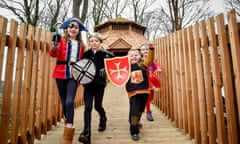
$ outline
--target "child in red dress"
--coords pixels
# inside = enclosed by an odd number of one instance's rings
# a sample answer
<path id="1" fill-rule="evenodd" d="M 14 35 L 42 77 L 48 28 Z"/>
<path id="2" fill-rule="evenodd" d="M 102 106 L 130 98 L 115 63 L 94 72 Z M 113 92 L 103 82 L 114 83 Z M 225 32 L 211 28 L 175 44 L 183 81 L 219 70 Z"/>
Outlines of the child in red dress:
<path id="1" fill-rule="evenodd" d="M 155 59 L 150 66 L 149 69 L 149 82 L 150 92 L 147 103 L 146 104 L 146 108 L 147 120 L 152 121 L 153 121 L 152 113 L 150 107 L 150 105 L 152 101 L 154 98 L 154 92 L 159 90 L 160 86 L 160 82 L 156 74 L 156 72 L 161 72 L 162 70 L 160 66 Z M 143 59 L 145 59 L 148 55 L 149 50 L 149 46 L 147 44 L 143 44 L 140 48 Z"/>

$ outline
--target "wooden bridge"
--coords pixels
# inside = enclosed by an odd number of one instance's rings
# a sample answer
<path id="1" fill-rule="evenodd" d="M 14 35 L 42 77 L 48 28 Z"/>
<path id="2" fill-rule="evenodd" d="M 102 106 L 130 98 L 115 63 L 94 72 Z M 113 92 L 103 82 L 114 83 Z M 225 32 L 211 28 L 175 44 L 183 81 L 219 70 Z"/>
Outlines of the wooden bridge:
<path id="1" fill-rule="evenodd" d="M 143 127 L 141 130 L 139 143 L 146 144 L 172 143 L 221 144 L 236 144 L 240 142 L 240 55 L 240 27 L 236 19 L 236 14 L 234 10 L 230 10 L 225 18 L 223 14 L 202 21 L 193 25 L 170 34 L 159 39 L 154 40 L 156 50 L 155 57 L 162 67 L 163 71 L 158 76 L 161 82 L 161 90 L 155 94 L 153 113 L 155 119 L 152 123 L 145 120 L 145 113 L 142 118 Z M 54 67 L 56 63 L 56 59 L 50 57 L 49 52 L 51 45 L 52 32 L 22 23 L 19 25 L 17 21 L 11 20 L 8 24 L 8 19 L 4 17 L 0 16 L 0 78 L 4 79 L 0 84 L 0 144 L 13 144 L 56 143 L 60 141 L 63 129 L 61 106 L 55 82 L 51 75 Z M 98 118 L 97 114 L 93 110 L 92 133 L 92 137 L 93 143 L 101 144 L 102 143 L 133 143 L 129 135 L 128 126 L 128 99 L 123 89 L 108 85 L 104 101 L 104 105 L 107 111 L 108 121 L 107 130 L 101 133 L 97 132 Z M 79 87 L 75 101 L 76 113 L 75 121 L 76 131 L 73 143 L 77 143 L 78 136 L 82 129 L 83 123 L 83 110 L 82 87 Z"/>
<path id="2" fill-rule="evenodd" d="M 107 127 L 106 131 L 102 132 L 98 132 L 99 115 L 93 108 L 92 115 L 93 115 L 92 122 L 92 144 L 132 144 L 137 143 L 132 140 L 129 131 L 129 127 L 128 118 L 129 108 L 128 97 L 126 93 L 124 88 L 115 87 L 110 83 L 106 86 L 106 91 L 104 96 L 104 100 L 103 104 L 107 114 L 108 119 L 107 123 Z M 140 137 L 139 144 L 193 144 L 193 142 L 189 137 L 185 135 L 183 131 L 177 128 L 174 123 L 165 116 L 156 106 L 152 105 L 151 107 L 153 111 L 154 121 L 150 122 L 146 120 L 146 113 L 143 114 L 141 122 L 144 125 L 140 131 Z M 60 143 L 63 132 L 63 121 L 55 127 L 45 135 L 44 134 L 40 141 L 36 140 L 34 144 L 56 144 Z M 80 133 L 83 129 L 83 114 L 84 106 L 81 106 L 76 109 L 75 113 L 75 117 L 74 124 L 76 128 L 73 144 L 79 143 L 78 138 Z"/>

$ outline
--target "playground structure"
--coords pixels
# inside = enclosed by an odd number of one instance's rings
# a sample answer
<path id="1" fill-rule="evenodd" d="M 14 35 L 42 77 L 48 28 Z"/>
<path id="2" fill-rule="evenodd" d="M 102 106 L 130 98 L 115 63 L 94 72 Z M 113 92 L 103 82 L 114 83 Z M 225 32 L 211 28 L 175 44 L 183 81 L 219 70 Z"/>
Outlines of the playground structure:
<path id="1" fill-rule="evenodd" d="M 240 129 L 240 41 L 239 37 L 240 27 L 236 20 L 236 15 L 234 10 L 230 10 L 227 14 L 227 19 L 225 19 L 223 14 L 204 20 L 189 27 L 175 32 L 164 37 L 154 41 L 156 49 L 156 58 L 163 68 L 163 72 L 158 75 L 161 81 L 161 87 L 160 91 L 156 93 L 154 103 L 165 115 L 169 120 L 174 122 L 177 128 L 181 130 L 198 144 L 217 143 L 237 144 L 240 140 L 238 136 Z M 19 25 L 15 20 L 11 20 L 9 27 L 7 18 L 0 16 L 0 76 L 4 78 L 4 82 L 0 84 L 2 88 L 0 96 L 0 129 L 1 133 L 0 138 L 0 144 L 34 143 L 34 139 L 41 139 L 41 135 L 46 134 L 61 120 L 62 114 L 55 83 L 51 76 L 56 60 L 48 55 L 51 47 L 51 39 L 52 33 L 48 31 L 22 23 Z M 77 107 L 83 104 L 82 97 L 82 88 L 80 85 L 75 101 L 75 106 Z M 8 54 L 4 56 L 5 51 Z M 222 87 L 224 90 L 222 94 Z"/>

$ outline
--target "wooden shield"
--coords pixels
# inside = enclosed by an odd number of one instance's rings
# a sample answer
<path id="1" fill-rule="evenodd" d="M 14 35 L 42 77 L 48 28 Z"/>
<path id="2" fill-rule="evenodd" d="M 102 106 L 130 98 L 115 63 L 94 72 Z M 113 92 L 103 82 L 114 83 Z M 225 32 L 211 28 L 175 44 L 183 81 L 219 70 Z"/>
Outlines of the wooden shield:
<path id="1" fill-rule="evenodd" d="M 108 58 L 104 60 L 105 67 L 106 73 L 108 77 L 108 78 L 113 84 L 117 86 L 121 86 L 125 85 L 128 80 L 130 76 L 131 66 L 130 67 L 130 62 L 128 56 L 122 56 L 124 57 L 120 57 Z"/>

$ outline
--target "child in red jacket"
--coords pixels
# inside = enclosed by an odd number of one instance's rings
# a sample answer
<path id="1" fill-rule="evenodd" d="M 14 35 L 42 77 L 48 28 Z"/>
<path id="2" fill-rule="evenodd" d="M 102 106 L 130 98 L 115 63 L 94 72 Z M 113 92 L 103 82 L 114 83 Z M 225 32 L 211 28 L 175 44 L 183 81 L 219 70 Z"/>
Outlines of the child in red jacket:
<path id="1" fill-rule="evenodd" d="M 50 49 L 50 54 L 52 57 L 56 57 L 57 61 L 55 68 L 53 72 L 53 78 L 55 78 L 59 94 L 61 101 L 63 114 L 65 118 L 66 124 L 64 130 L 63 139 L 61 144 L 68 144 L 72 143 L 72 141 L 74 134 L 73 119 L 74 121 L 74 99 L 75 97 L 78 84 L 77 83 L 73 78 L 71 74 L 71 65 L 77 61 L 80 60 L 83 54 L 85 47 L 83 43 L 82 38 L 81 31 L 87 31 L 87 30 L 83 25 L 79 19 L 75 18 L 70 18 L 62 24 L 60 28 L 64 29 L 64 33 L 65 32 L 63 37 L 58 34 L 53 35 L 53 43 L 52 41 L 53 46 L 51 50 Z"/>

